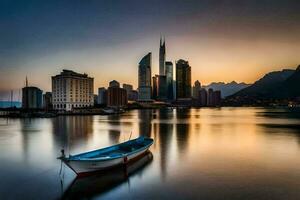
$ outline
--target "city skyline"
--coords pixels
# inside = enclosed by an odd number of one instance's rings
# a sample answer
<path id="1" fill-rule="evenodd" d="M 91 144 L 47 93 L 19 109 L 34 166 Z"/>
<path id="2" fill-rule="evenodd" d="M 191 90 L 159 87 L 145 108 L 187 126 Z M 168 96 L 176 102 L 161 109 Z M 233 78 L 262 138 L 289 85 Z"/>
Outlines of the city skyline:
<path id="1" fill-rule="evenodd" d="M 174 62 L 181 58 L 187 60 L 193 68 L 192 81 L 198 80 L 204 85 L 214 82 L 229 82 L 233 81 L 252 83 L 267 72 L 287 68 L 295 69 L 299 62 L 300 42 L 298 38 L 300 31 L 299 21 L 300 15 L 297 11 L 300 4 L 296 2 L 264 1 L 258 2 L 245 1 L 241 4 L 236 1 L 217 1 L 213 3 L 206 1 L 197 1 L 190 3 L 166 1 L 152 5 L 145 2 L 131 1 L 127 4 L 120 2 L 114 5 L 104 1 L 100 2 L 83 3 L 75 1 L 71 6 L 68 2 L 63 1 L 59 3 L 27 3 L 16 5 L 11 2 L 2 3 L 0 19 L 3 23 L 3 31 L 1 35 L 0 84 L 0 99 L 7 99 L 1 93 L 23 88 L 26 74 L 29 79 L 29 84 L 39 87 L 44 91 L 51 91 L 51 76 L 65 68 L 84 73 L 90 74 L 95 80 L 95 94 L 98 87 L 107 87 L 109 81 L 115 79 L 122 83 L 132 84 L 137 89 L 137 63 L 147 52 L 152 52 L 152 75 L 159 74 L 159 63 L 157 47 L 160 35 L 164 35 L 168 46 L 167 60 Z M 165 10 L 169 12 L 156 12 Z M 116 24 L 112 28 L 111 23 Z"/>

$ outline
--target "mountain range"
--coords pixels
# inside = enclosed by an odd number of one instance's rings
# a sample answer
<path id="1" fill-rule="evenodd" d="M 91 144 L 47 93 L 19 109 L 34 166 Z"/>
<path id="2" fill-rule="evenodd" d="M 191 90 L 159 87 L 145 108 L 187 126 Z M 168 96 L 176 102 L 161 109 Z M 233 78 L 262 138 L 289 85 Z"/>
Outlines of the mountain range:
<path id="1" fill-rule="evenodd" d="M 208 90 L 208 89 L 219 90 L 221 91 L 221 95 L 223 99 L 224 98 L 233 94 L 251 85 L 252 84 L 247 84 L 243 82 L 239 83 L 233 81 L 229 83 L 219 82 L 213 82 L 206 86 L 203 86 L 204 88 Z"/>
<path id="2" fill-rule="evenodd" d="M 267 74 L 250 86 L 249 86 L 226 98 L 226 102 L 238 102 L 244 104 L 255 104 L 260 101 L 269 101 L 292 100 L 300 97 L 300 64 L 296 70 L 289 69 L 285 69 L 281 71 L 277 71 L 271 72 Z"/>

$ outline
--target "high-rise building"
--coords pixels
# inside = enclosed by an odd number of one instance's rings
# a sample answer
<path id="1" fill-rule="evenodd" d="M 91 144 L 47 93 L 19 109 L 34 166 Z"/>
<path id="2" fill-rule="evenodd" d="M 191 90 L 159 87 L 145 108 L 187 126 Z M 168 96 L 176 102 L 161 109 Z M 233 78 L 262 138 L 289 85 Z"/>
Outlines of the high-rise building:
<path id="1" fill-rule="evenodd" d="M 162 41 L 162 38 L 160 38 L 160 42 L 159 55 L 159 75 L 165 75 L 165 68 L 166 52 L 165 41 L 166 40 Z"/>
<path id="2" fill-rule="evenodd" d="M 200 106 L 207 106 L 207 102 L 208 96 L 207 92 L 205 88 L 202 88 L 199 92 L 199 102 Z"/>
<path id="3" fill-rule="evenodd" d="M 133 90 L 133 86 L 129 84 L 123 84 L 123 88 L 126 90 L 127 94 L 127 99 L 130 101 L 137 101 L 138 97 L 138 92 L 135 90 Z"/>
<path id="4" fill-rule="evenodd" d="M 122 107 L 126 106 L 128 102 L 127 97 L 127 93 L 125 89 L 118 87 L 109 87 L 107 93 L 107 106 L 110 107 Z"/>
<path id="5" fill-rule="evenodd" d="M 123 84 L 123 89 L 125 89 L 127 93 L 127 99 L 131 101 L 133 101 L 132 96 L 133 86 L 129 84 Z"/>
<path id="6" fill-rule="evenodd" d="M 213 106 L 220 106 L 221 104 L 221 91 L 217 90 L 218 91 L 214 91 L 213 94 Z"/>
<path id="7" fill-rule="evenodd" d="M 156 75 L 152 77 L 152 85 L 153 83 L 152 87 L 153 85 L 152 90 L 152 97 L 153 99 L 157 99 L 158 94 L 157 93 L 158 88 L 157 83 L 157 76 L 159 75 Z"/>
<path id="8" fill-rule="evenodd" d="M 193 87 L 193 92 L 192 90 L 193 94 L 192 95 L 193 99 L 194 99 L 198 100 L 199 98 L 199 92 L 201 89 L 201 83 L 197 80 L 196 80 Z"/>
<path id="9" fill-rule="evenodd" d="M 167 98 L 168 100 L 172 100 L 174 99 L 173 86 L 173 63 L 168 61 L 165 63 L 165 67 L 166 81 L 167 94 Z"/>
<path id="10" fill-rule="evenodd" d="M 128 100 L 133 101 L 137 101 L 138 99 L 138 91 L 136 90 L 132 90 L 129 96 Z"/>
<path id="11" fill-rule="evenodd" d="M 183 99 L 187 99 L 191 98 L 191 67 L 187 61 L 181 59 L 176 62 L 176 94 L 177 100 Z"/>
<path id="12" fill-rule="evenodd" d="M 159 100 L 163 101 L 167 100 L 167 80 L 165 75 L 156 75 L 156 81 L 157 81 L 156 85 L 158 86 L 157 89 L 157 100 Z"/>
<path id="13" fill-rule="evenodd" d="M 27 86 L 23 88 L 22 89 L 22 108 L 25 109 L 39 109 L 43 107 L 42 102 L 43 97 L 42 90 L 36 87 Z"/>
<path id="14" fill-rule="evenodd" d="M 52 93 L 50 92 L 46 92 L 43 96 L 43 105 L 44 109 L 49 110 L 51 110 L 53 108 L 52 101 Z"/>
<path id="15" fill-rule="evenodd" d="M 54 109 L 59 110 L 64 110 L 69 111 L 75 108 L 85 107 L 89 107 L 94 105 L 94 96 L 93 92 L 94 88 L 93 83 L 94 83 L 94 79 L 90 77 L 86 74 L 82 74 L 69 70 L 63 70 L 60 74 L 52 77 L 52 93 L 53 105 Z"/>
<path id="16" fill-rule="evenodd" d="M 141 101 L 151 101 L 151 94 L 152 90 L 151 85 L 151 68 L 152 62 L 151 64 L 152 56 L 151 52 L 150 52 L 142 58 L 143 59 L 139 62 L 138 73 L 138 100 Z"/>
<path id="17" fill-rule="evenodd" d="M 104 87 L 100 87 L 99 89 L 98 87 L 98 98 L 97 103 L 100 105 L 106 106 L 107 104 L 107 91 Z"/>
<path id="18" fill-rule="evenodd" d="M 128 92 L 126 93 L 129 93 L 133 90 L 133 86 L 129 84 L 123 84 L 123 88 Z"/>
<path id="19" fill-rule="evenodd" d="M 94 94 L 94 106 L 96 106 L 98 101 L 98 95 L 96 94 Z"/>
<path id="20" fill-rule="evenodd" d="M 214 93 L 212 88 L 209 88 L 208 91 L 207 105 L 210 106 L 214 106 L 213 93 Z"/>
<path id="21" fill-rule="evenodd" d="M 109 87 L 120 87 L 120 83 L 118 82 L 119 81 L 113 80 L 109 82 Z"/>

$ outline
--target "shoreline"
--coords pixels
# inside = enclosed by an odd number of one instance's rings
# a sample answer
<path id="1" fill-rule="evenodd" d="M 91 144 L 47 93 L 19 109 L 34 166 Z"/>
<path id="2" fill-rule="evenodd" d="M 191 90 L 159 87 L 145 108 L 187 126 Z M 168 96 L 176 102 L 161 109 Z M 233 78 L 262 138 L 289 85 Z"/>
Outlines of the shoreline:
<path id="1" fill-rule="evenodd" d="M 166 106 L 144 107 L 120 108 L 108 108 L 98 109 L 100 108 L 81 109 L 73 111 L 63 111 L 65 112 L 52 110 L 51 111 L 39 110 L 25 111 L 21 109 L 6 109 L 0 108 L 0 118 L 54 118 L 60 116 L 77 116 L 98 115 L 120 115 L 127 112 L 131 110 L 164 109 L 204 109 L 211 108 L 209 109 L 232 108 L 269 108 L 295 109 L 299 109 L 300 111 L 300 106 L 271 106 L 248 105 L 238 106 L 216 106 L 212 107 L 204 106 L 206 107 L 192 106 L 183 106 L 174 105 L 170 106 Z"/>

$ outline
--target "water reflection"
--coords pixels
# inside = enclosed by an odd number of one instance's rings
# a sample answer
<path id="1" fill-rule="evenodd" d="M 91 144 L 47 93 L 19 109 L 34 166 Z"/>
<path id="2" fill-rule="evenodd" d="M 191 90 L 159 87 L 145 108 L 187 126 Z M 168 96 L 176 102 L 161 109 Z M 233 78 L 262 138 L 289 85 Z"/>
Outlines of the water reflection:
<path id="1" fill-rule="evenodd" d="M 153 111 L 149 109 L 144 109 L 146 110 L 138 110 L 139 129 L 139 133 L 141 136 L 150 137 L 151 135 L 151 127 L 152 117 L 152 113 Z"/>
<path id="2" fill-rule="evenodd" d="M 115 143 L 119 143 L 120 141 L 121 132 L 120 127 L 121 124 L 120 119 L 120 115 L 108 115 L 108 124 L 109 124 L 111 128 L 109 130 L 109 139 L 111 142 L 115 144 Z"/>
<path id="3" fill-rule="evenodd" d="M 298 139 L 298 143 L 300 144 L 300 126 L 299 122 L 300 118 L 300 110 L 297 108 L 291 108 L 287 109 L 269 109 L 264 112 L 256 112 L 257 117 L 263 117 L 261 121 L 259 121 L 258 126 L 259 126 L 264 130 L 262 131 L 269 134 L 286 135 L 291 134 L 295 135 Z"/>
<path id="4" fill-rule="evenodd" d="M 69 151 L 76 148 L 78 146 L 85 144 L 92 135 L 94 130 L 93 129 L 93 116 L 59 116 L 59 117 L 52 119 L 53 126 L 53 131 L 54 141 L 59 143 L 56 145 Z"/>
<path id="5" fill-rule="evenodd" d="M 168 166 L 167 167 L 169 153 L 170 149 L 170 142 L 172 142 L 173 128 L 174 124 L 173 126 L 172 120 L 171 122 L 170 119 L 174 118 L 168 114 L 173 111 L 162 109 L 158 111 L 158 117 L 159 123 L 158 128 L 159 126 L 159 132 L 158 136 L 159 140 L 160 158 L 160 166 L 161 170 L 162 178 L 165 178 L 167 176 L 167 172 Z"/>
<path id="6" fill-rule="evenodd" d="M 147 152 L 143 157 L 131 163 L 126 166 L 122 166 L 116 169 L 92 175 L 93 176 L 84 177 L 75 179 L 64 193 L 61 199 L 89 199 L 102 194 L 109 191 L 123 183 L 127 181 L 128 186 L 130 187 L 130 177 L 142 172 L 151 162 L 153 158 L 152 152 Z"/>
<path id="7" fill-rule="evenodd" d="M 179 109 L 177 110 L 176 111 L 176 116 L 178 120 L 178 122 L 176 125 L 176 135 L 178 148 L 177 148 L 180 154 L 184 154 L 186 150 L 188 144 L 190 132 L 190 124 L 189 122 L 191 109 Z"/>
<path id="8" fill-rule="evenodd" d="M 66 152 L 77 153 L 105 147 L 128 139 L 132 130 L 132 139 L 142 135 L 153 138 L 155 142 L 150 149 L 153 154 L 153 162 L 127 179 L 122 178 L 125 174 L 116 173 L 117 181 L 106 181 L 107 173 L 103 177 L 97 176 L 87 181 L 90 186 L 81 186 L 79 179 L 65 194 L 65 198 L 81 197 L 92 198 L 117 199 L 121 197 L 128 199 L 141 199 L 146 196 L 150 199 L 170 199 L 174 198 L 185 199 L 246 199 L 250 196 L 259 199 L 299 199 L 300 171 L 300 115 L 296 110 L 253 108 L 230 108 L 208 109 L 185 109 L 133 110 L 121 115 L 101 116 L 62 116 L 51 119 L 0 119 L 0 156 L 1 160 L 0 169 L 0 199 L 56 199 L 61 197 L 61 191 L 59 173 L 60 162 L 55 158 L 59 155 L 61 148 L 65 148 Z M 65 167 L 65 186 L 70 185 L 76 175 Z M 130 182 L 130 191 L 127 189 Z"/>

